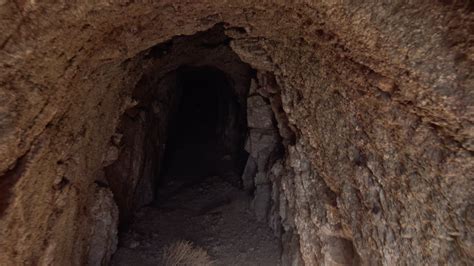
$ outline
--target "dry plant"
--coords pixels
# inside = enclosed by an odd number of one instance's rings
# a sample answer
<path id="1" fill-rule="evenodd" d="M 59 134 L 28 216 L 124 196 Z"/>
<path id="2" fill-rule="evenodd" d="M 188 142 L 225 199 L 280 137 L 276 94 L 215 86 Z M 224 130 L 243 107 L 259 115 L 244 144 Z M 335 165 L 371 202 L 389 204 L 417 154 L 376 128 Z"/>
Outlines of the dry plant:
<path id="1" fill-rule="evenodd" d="M 206 250 L 200 247 L 196 247 L 194 244 L 189 241 L 180 240 L 175 242 L 172 244 L 165 247 L 164 250 L 162 260 L 162 265 L 167 266 L 207 266 L 212 265 L 211 259 Z"/>

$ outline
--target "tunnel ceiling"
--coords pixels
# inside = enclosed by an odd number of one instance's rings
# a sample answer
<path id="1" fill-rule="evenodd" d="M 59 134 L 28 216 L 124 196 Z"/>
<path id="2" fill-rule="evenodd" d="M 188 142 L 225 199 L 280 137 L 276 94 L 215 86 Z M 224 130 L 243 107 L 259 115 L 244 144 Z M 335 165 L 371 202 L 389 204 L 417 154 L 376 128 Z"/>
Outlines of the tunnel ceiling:
<path id="1" fill-rule="evenodd" d="M 0 1 L 0 250 L 0 261 L 10 264 L 66 264 L 71 261 L 107 261 L 115 246 L 117 211 L 110 190 L 95 181 L 105 179 L 104 160 L 123 112 L 137 104 L 131 93 L 152 68 L 165 74 L 175 67 L 159 61 L 173 37 L 194 35 L 221 23 L 233 51 L 257 72 L 253 88 L 272 105 L 281 136 L 285 138 L 283 123 L 296 135 L 295 141 L 285 141 L 285 156 L 267 171 L 272 192 L 273 224 L 280 234 L 284 248 L 284 262 L 316 265 L 324 263 L 426 264 L 439 263 L 444 264 L 473 263 L 473 208 L 472 200 L 473 144 L 473 88 L 472 7 L 458 2 L 439 1 L 422 4 L 344 1 L 328 1 L 279 4 L 262 1 L 153 1 L 147 5 L 128 1 L 92 3 L 44 3 L 33 1 Z M 181 60 L 195 56 L 183 46 Z"/>

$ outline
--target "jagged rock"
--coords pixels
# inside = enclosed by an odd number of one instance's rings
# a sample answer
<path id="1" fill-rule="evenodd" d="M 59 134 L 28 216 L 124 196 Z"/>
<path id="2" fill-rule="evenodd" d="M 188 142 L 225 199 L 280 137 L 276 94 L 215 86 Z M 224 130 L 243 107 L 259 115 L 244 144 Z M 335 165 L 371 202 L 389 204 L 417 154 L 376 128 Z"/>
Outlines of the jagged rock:
<path id="1" fill-rule="evenodd" d="M 264 98 L 260 96 L 256 95 L 248 98 L 247 101 L 247 123 L 250 128 L 271 129 L 273 128 L 273 113 L 269 103 L 265 102 Z"/>
<path id="2" fill-rule="evenodd" d="M 254 158 L 251 156 L 249 156 L 242 175 L 243 186 L 246 191 L 252 191 L 254 187 L 254 178 L 257 171 L 257 165 Z"/>
<path id="3" fill-rule="evenodd" d="M 252 206 L 255 212 L 257 220 L 262 221 L 266 221 L 270 208 L 271 194 L 271 186 L 268 184 L 259 184 L 261 185 L 256 185 L 255 194 L 255 196 L 252 202 Z"/>
<path id="4" fill-rule="evenodd" d="M 118 147 L 113 145 L 110 145 L 108 150 L 107 151 L 103 160 L 103 166 L 105 167 L 110 165 L 115 162 L 118 158 L 120 154 L 120 151 Z"/>
<path id="5" fill-rule="evenodd" d="M 255 185 L 257 186 L 265 184 L 268 184 L 270 180 L 269 179 L 267 175 L 267 173 L 263 172 L 258 172 L 255 176 Z"/>
<path id="6" fill-rule="evenodd" d="M 110 258 L 116 249 L 118 241 L 117 229 L 118 223 L 118 210 L 113 198 L 113 196 L 110 190 L 106 188 L 97 188 L 93 204 L 91 208 L 92 227 L 90 233 L 90 240 L 88 248 L 88 265 L 104 265 L 108 264 Z"/>
<path id="7" fill-rule="evenodd" d="M 254 130 L 250 130 L 249 135 L 246 142 L 245 149 L 258 161 L 259 158 L 267 159 L 270 155 L 270 154 L 276 147 L 278 143 L 278 137 L 277 133 L 273 130 L 268 131 Z"/>

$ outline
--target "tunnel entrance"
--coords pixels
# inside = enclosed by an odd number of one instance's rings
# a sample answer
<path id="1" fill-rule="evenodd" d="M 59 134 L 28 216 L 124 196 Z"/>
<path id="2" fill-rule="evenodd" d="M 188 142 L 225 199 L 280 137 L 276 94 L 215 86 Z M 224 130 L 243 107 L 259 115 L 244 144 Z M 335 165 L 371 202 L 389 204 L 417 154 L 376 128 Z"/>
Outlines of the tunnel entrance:
<path id="1" fill-rule="evenodd" d="M 256 218 L 254 210 L 264 215 L 269 212 L 268 182 L 255 184 L 255 188 L 263 197 L 253 196 L 254 177 L 259 170 L 261 174 L 269 169 L 268 161 L 274 151 L 276 133 L 269 101 L 252 94 L 251 89 L 256 83 L 256 71 L 241 61 L 229 46 L 230 38 L 225 35 L 221 24 L 209 30 L 192 36 L 181 36 L 151 48 L 140 55 L 153 66 L 140 80 L 132 94 L 111 145 L 107 160 L 112 162 L 105 167 L 107 179 L 120 211 L 120 226 L 119 249 L 113 257 L 112 265 L 161 265 L 160 260 L 184 248 L 207 261 L 193 265 L 207 265 L 211 257 L 223 265 L 242 265 L 246 264 L 277 265 L 280 258 L 279 241 L 264 220 Z M 252 114 L 249 122 L 248 110 L 250 106 Z M 181 262 L 170 265 L 183 265 L 187 263 Z"/>

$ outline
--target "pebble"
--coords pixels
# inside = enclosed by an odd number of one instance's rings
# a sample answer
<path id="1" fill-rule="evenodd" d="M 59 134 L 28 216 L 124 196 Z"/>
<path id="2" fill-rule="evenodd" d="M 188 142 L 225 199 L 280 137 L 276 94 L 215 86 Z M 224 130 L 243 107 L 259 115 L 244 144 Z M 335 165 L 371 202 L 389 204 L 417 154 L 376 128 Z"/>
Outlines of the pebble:
<path id="1" fill-rule="evenodd" d="M 140 245 L 141 244 L 137 241 L 134 240 L 130 242 L 132 243 L 129 244 L 129 248 L 134 249 Z"/>

